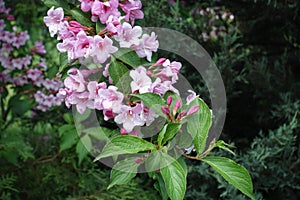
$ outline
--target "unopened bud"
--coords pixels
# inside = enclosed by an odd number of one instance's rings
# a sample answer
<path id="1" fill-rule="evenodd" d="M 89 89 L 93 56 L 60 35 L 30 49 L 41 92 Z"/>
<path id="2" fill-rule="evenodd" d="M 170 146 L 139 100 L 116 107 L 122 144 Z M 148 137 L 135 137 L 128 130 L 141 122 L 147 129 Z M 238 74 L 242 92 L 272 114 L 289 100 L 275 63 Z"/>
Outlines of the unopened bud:
<path id="1" fill-rule="evenodd" d="M 177 99 L 173 108 L 173 115 L 175 115 L 181 106 L 182 103 L 181 100 L 178 99 L 178 101 Z"/>
<path id="2" fill-rule="evenodd" d="M 167 105 L 170 106 L 172 102 L 172 96 L 168 96 L 167 101 Z"/>
<path id="3" fill-rule="evenodd" d="M 170 109 L 166 106 L 162 106 L 161 109 L 164 113 L 165 114 L 169 116 L 170 114 Z"/>
<path id="4" fill-rule="evenodd" d="M 128 134 L 127 133 L 127 131 L 123 128 L 121 128 L 120 133 L 122 135 Z"/>
<path id="5" fill-rule="evenodd" d="M 200 106 L 199 105 L 195 105 L 191 107 L 187 113 L 187 116 L 191 115 L 197 112 L 198 111 Z"/>
<path id="6" fill-rule="evenodd" d="M 135 161 L 136 163 L 140 163 L 144 161 L 144 159 L 142 158 L 136 158 Z"/>
<path id="7" fill-rule="evenodd" d="M 155 66 L 159 66 L 163 64 L 167 59 L 165 58 L 161 58 L 153 65 Z"/>

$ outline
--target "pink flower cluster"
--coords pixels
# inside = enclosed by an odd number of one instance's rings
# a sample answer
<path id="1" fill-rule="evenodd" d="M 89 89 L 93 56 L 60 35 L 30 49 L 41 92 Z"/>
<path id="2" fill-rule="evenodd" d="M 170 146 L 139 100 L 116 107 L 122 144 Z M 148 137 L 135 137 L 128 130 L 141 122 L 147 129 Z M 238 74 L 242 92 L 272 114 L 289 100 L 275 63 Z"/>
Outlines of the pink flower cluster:
<path id="1" fill-rule="evenodd" d="M 102 67 L 91 70 L 87 69 L 83 70 L 73 68 L 68 71 L 68 75 L 64 82 L 65 88 L 59 89 L 59 96 L 65 99 L 65 103 L 67 107 L 76 106 L 77 111 L 82 114 L 88 109 L 95 109 L 103 112 L 104 120 L 114 120 L 115 123 L 122 125 L 121 134 L 127 134 L 140 135 L 140 128 L 145 125 L 149 126 L 158 116 L 154 111 L 139 101 L 131 101 L 132 94 L 154 93 L 162 97 L 169 91 L 179 94 L 179 91 L 173 86 L 177 81 L 182 64 L 178 62 L 173 62 L 163 57 L 149 67 L 140 66 L 129 72 L 131 93 L 126 97 L 113 83 L 109 68 L 114 66 L 107 63 Z M 119 2 L 118 0 L 101 1 L 97 0 L 80 0 L 80 7 L 83 12 L 91 12 L 91 21 L 103 24 L 105 28 L 96 34 L 94 29 L 90 27 L 86 27 L 68 17 L 64 17 L 64 12 L 62 8 L 56 8 L 52 7 L 44 18 L 44 22 L 48 26 L 50 34 L 53 37 L 56 33 L 61 41 L 56 48 L 61 52 L 67 52 L 69 60 L 76 59 L 80 61 L 90 61 L 96 64 L 102 64 L 109 60 L 111 55 L 119 50 L 119 48 L 125 48 L 133 50 L 141 58 L 145 58 L 151 63 L 153 52 L 157 51 L 159 44 L 157 37 L 153 31 L 151 34 L 143 34 L 143 29 L 139 26 L 134 26 L 134 20 L 145 17 L 140 9 L 142 5 L 140 0 L 124 0 Z M 104 82 L 90 81 L 89 75 L 100 72 L 107 78 Z M 182 118 L 192 114 L 198 110 L 198 107 L 193 107 L 181 115 Z M 121 15 L 125 12 L 125 16 Z"/>
<path id="2" fill-rule="evenodd" d="M 47 14 L 44 18 L 44 22 L 49 29 L 49 31 L 52 38 L 56 33 L 58 36 L 58 40 L 62 41 L 56 46 L 60 52 L 67 52 L 69 60 L 76 59 L 88 59 L 96 63 L 104 63 L 114 53 L 119 49 L 112 43 L 114 43 L 110 36 L 114 36 L 114 39 L 119 42 L 119 47 L 124 48 L 130 48 L 135 51 L 142 58 L 146 57 L 148 61 L 151 61 L 152 53 L 157 51 L 159 45 L 154 32 L 150 35 L 142 33 L 141 27 L 137 26 L 131 27 L 133 26 L 126 22 L 130 21 L 133 25 L 135 19 L 139 19 L 144 17 L 143 12 L 140 10 L 142 6 L 140 0 L 125 0 L 121 3 L 117 0 L 113 0 L 102 2 L 98 0 L 80 0 L 82 11 L 86 12 L 90 11 L 92 15 L 91 21 L 95 22 L 99 21 L 106 27 L 97 34 L 93 28 L 83 26 L 79 22 L 70 20 L 70 18 L 64 16 L 64 12 L 62 8 L 52 8 L 48 10 Z M 120 8 L 126 15 L 125 16 L 121 16 Z"/>
<path id="3" fill-rule="evenodd" d="M 46 111 L 53 107 L 61 104 L 63 100 L 56 95 L 58 91 L 63 85 L 59 78 L 50 79 L 45 77 L 47 66 L 44 58 L 40 57 L 46 53 L 46 49 L 41 41 L 36 42 L 29 52 L 24 46 L 29 38 L 27 31 L 19 31 L 17 27 L 13 27 L 12 31 L 6 30 L 7 29 L 5 20 L 13 19 L 9 13 L 11 9 L 6 9 L 5 5 L 3 0 L 0 0 L 0 12 L 2 19 L 0 19 L 0 91 L 3 91 L 4 86 L 10 85 L 16 87 L 20 87 L 26 85 L 33 85 L 30 90 L 26 89 L 22 90 L 23 94 L 26 94 L 35 99 L 37 105 L 36 110 Z M 19 50 L 23 46 L 25 51 L 32 53 L 22 57 L 19 57 L 14 56 L 14 52 Z M 33 63 L 39 63 L 34 65 Z"/>

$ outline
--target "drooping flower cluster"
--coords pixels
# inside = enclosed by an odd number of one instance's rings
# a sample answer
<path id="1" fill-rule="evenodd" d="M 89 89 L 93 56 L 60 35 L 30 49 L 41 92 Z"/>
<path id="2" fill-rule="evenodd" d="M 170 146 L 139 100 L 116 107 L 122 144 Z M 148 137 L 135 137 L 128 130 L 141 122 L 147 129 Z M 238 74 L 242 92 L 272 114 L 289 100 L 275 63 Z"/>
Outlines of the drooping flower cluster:
<path id="1" fill-rule="evenodd" d="M 91 21 L 95 22 L 99 21 L 105 28 L 96 33 L 94 28 L 88 27 L 85 26 L 76 21 L 70 20 L 70 18 L 64 16 L 64 12 L 62 8 L 56 8 L 52 7 L 44 18 L 44 21 L 49 30 L 51 36 L 58 35 L 57 39 L 62 41 L 56 46 L 60 52 L 67 52 L 69 60 L 81 58 L 90 59 L 95 63 L 104 63 L 114 53 L 119 49 L 113 45 L 113 40 L 109 37 L 114 35 L 114 39 L 119 42 L 119 47 L 124 48 L 130 48 L 135 51 L 142 58 L 146 57 L 148 61 L 151 61 L 152 53 L 157 51 L 158 47 L 158 42 L 154 33 L 149 34 L 142 34 L 142 30 L 141 27 L 137 26 L 132 27 L 135 19 L 140 19 L 144 17 L 143 12 L 140 10 L 142 6 L 140 0 L 124 0 L 120 4 L 118 0 L 111 0 L 102 2 L 98 0 L 80 0 L 81 4 L 81 8 L 83 12 L 91 12 Z M 122 16 L 120 10 L 124 12 L 126 16 Z M 128 24 L 129 20 L 132 25 Z"/>
<path id="2" fill-rule="evenodd" d="M 52 79 L 46 78 L 47 68 L 45 60 L 42 56 L 46 54 L 46 49 L 41 41 L 37 41 L 31 49 L 27 50 L 25 46 L 26 42 L 30 39 L 27 31 L 21 31 L 19 27 L 13 26 L 12 30 L 8 30 L 5 24 L 14 19 L 13 15 L 10 14 L 11 9 L 5 7 L 4 1 L 0 0 L 0 17 L 1 15 L 0 24 L 0 92 L 2 92 L 7 85 L 11 85 L 20 88 L 31 85 L 31 86 L 23 90 L 17 89 L 31 98 L 34 98 L 37 104 L 38 104 L 35 109 L 40 110 L 45 112 L 54 106 L 60 105 L 62 103 L 62 99 L 56 96 L 58 89 L 62 87 L 62 83 L 59 77 Z M 15 56 L 15 52 L 20 50 L 23 47 L 22 51 L 28 51 L 27 56 Z"/>
<path id="3" fill-rule="evenodd" d="M 68 108 L 72 105 L 76 106 L 78 112 L 82 114 L 88 109 L 95 109 L 103 112 L 104 120 L 114 120 L 115 123 L 122 125 L 120 130 L 122 135 L 129 133 L 135 135 L 140 135 L 139 127 L 151 125 L 158 115 L 141 101 L 136 101 L 132 100 L 132 95 L 137 94 L 153 93 L 163 98 L 168 91 L 179 94 L 179 92 L 173 85 L 177 82 L 179 73 L 182 66 L 180 62 L 172 62 L 168 59 L 162 58 L 153 64 L 138 66 L 128 72 L 128 78 L 131 80 L 126 83 L 130 85 L 129 95 L 115 86 L 118 84 L 113 81 L 113 77 L 110 68 L 116 67 L 107 61 L 116 59 L 110 59 L 112 54 L 116 53 L 119 49 L 126 49 L 130 51 L 135 51 L 137 56 L 141 58 L 145 58 L 148 62 L 152 62 L 152 54 L 158 50 L 159 43 L 154 32 L 150 34 L 143 34 L 142 28 L 138 26 L 134 26 L 134 20 L 143 18 L 143 14 L 141 10 L 142 5 L 140 0 L 124 0 L 119 2 L 118 0 L 101 1 L 97 0 L 79 0 L 81 11 L 91 13 L 91 21 L 103 24 L 103 29 L 95 32 L 96 26 L 99 30 L 99 25 L 92 27 L 87 27 L 72 19 L 72 16 L 65 16 L 64 12 L 62 8 L 50 8 L 43 20 L 47 26 L 52 37 L 57 34 L 59 42 L 56 48 L 61 52 L 67 52 L 69 61 L 76 59 L 83 63 L 87 61 L 96 64 L 103 64 L 98 68 L 94 69 L 81 69 L 72 68 L 68 71 L 68 75 L 64 82 L 65 88 L 61 88 L 59 92 L 59 96 L 65 99 L 65 103 Z M 103 82 L 91 81 L 90 76 L 100 73 L 107 79 Z M 192 114 L 197 111 L 198 107 L 192 107 L 181 116 L 182 118 Z M 125 16 L 121 15 L 125 12 Z"/>

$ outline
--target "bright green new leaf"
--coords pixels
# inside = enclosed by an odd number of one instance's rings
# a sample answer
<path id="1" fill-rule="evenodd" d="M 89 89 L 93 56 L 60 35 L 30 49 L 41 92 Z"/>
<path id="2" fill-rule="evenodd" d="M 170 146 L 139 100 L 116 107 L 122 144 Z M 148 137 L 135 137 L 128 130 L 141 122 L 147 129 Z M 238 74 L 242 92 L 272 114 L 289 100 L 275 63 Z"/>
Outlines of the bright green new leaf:
<path id="1" fill-rule="evenodd" d="M 169 124 L 168 125 L 166 131 L 164 135 L 164 137 L 162 141 L 162 145 L 166 144 L 166 143 L 174 137 L 180 129 L 181 128 L 181 124 L 173 123 Z"/>
<path id="2" fill-rule="evenodd" d="M 131 95 L 138 98 L 139 98 L 145 105 L 151 109 L 157 114 L 165 118 L 167 116 L 162 112 L 161 107 L 166 105 L 166 104 L 165 100 L 161 98 L 158 94 L 151 93 L 149 92 L 150 93 L 137 94 Z"/>
<path id="3" fill-rule="evenodd" d="M 109 189 L 115 185 L 120 185 L 128 183 L 128 182 L 136 176 L 137 170 L 141 163 L 136 163 L 134 157 L 126 159 L 125 159 L 116 163 L 113 168 L 110 175 L 110 185 L 108 186 L 108 190 Z"/>
<path id="4" fill-rule="evenodd" d="M 209 157 L 205 157 L 201 160 L 209 165 L 217 172 L 227 181 L 239 190 L 244 194 L 254 200 L 255 198 L 253 194 L 253 187 L 251 178 L 247 170 L 242 166 L 236 163 L 232 160 L 227 158 L 222 157 L 218 157 L 208 156 Z"/>
<path id="5" fill-rule="evenodd" d="M 201 155 L 205 149 L 208 136 L 209 130 L 212 124 L 212 116 L 211 111 L 207 105 L 202 99 L 198 98 L 193 101 L 190 105 L 199 105 L 199 111 L 188 118 L 187 125 L 187 130 L 190 135 L 194 138 L 193 141 L 197 154 Z"/>
<path id="6" fill-rule="evenodd" d="M 147 141 L 137 137 L 128 135 L 121 135 L 112 139 L 110 142 L 105 145 L 101 153 L 96 157 L 94 161 L 96 161 L 102 158 L 118 155 L 125 154 L 131 154 L 146 151 L 156 150 L 156 146 L 153 144 Z"/>

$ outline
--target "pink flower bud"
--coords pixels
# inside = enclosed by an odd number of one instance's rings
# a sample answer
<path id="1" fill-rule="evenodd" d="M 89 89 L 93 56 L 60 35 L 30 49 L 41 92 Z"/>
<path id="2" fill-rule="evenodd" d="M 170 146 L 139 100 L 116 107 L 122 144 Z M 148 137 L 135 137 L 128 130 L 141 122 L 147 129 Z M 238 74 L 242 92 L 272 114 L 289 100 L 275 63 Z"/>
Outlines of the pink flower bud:
<path id="1" fill-rule="evenodd" d="M 187 111 L 185 110 L 184 110 L 179 114 L 178 118 L 179 120 L 183 118 L 183 117 L 187 115 Z"/>
<path id="2" fill-rule="evenodd" d="M 144 159 L 142 158 L 136 158 L 135 161 L 136 163 L 140 163 L 144 161 Z"/>
<path id="3" fill-rule="evenodd" d="M 120 133 L 122 135 L 128 134 L 127 133 L 127 131 L 123 128 L 121 128 Z"/>
<path id="4" fill-rule="evenodd" d="M 165 58 L 160 58 L 155 64 L 154 66 L 159 66 L 163 64 L 167 59 Z"/>
<path id="5" fill-rule="evenodd" d="M 187 116 L 189 116 L 197 112 L 198 111 L 200 106 L 199 105 L 195 105 L 191 107 L 187 113 Z"/>
<path id="6" fill-rule="evenodd" d="M 169 116 L 170 114 L 170 109 L 168 107 L 164 106 L 162 106 L 161 109 L 165 114 Z"/>
<path id="7" fill-rule="evenodd" d="M 168 96 L 167 101 L 167 105 L 170 106 L 172 102 L 172 96 Z"/>
<path id="8" fill-rule="evenodd" d="M 175 115 L 180 107 L 181 107 L 182 103 L 181 100 L 178 99 L 178 101 L 177 99 L 173 108 L 173 115 Z"/>

